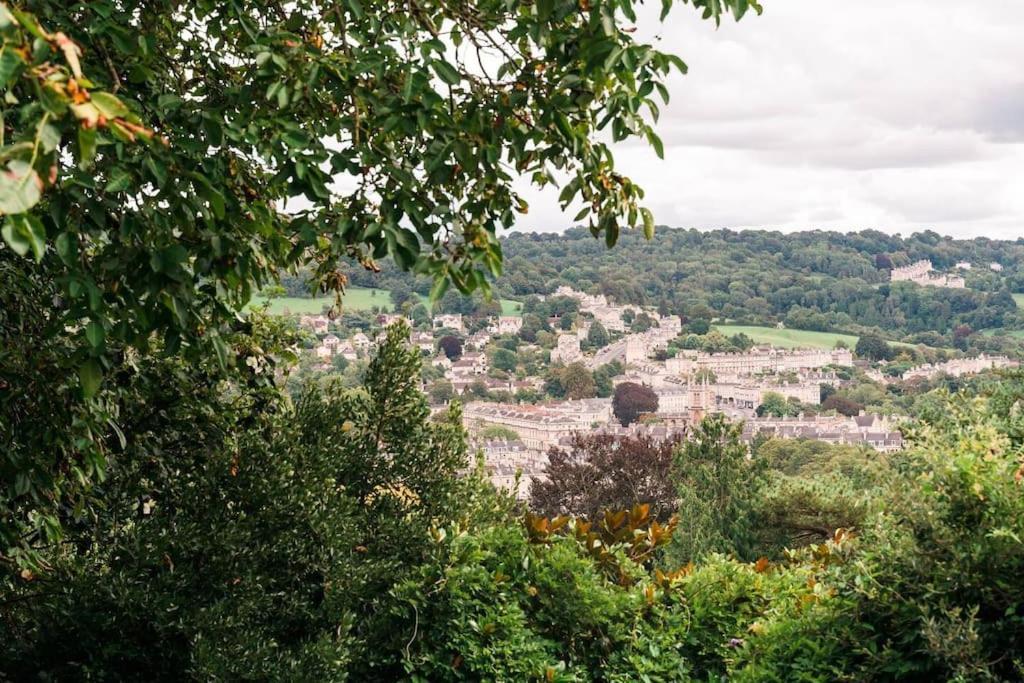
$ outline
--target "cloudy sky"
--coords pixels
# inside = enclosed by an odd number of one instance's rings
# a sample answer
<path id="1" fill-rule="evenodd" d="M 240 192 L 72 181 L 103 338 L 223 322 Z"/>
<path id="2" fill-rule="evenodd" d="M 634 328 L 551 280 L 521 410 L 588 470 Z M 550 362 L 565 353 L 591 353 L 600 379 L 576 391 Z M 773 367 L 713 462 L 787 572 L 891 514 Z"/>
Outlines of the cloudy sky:
<path id="1" fill-rule="evenodd" d="M 718 30 L 687 7 L 679 6 L 661 27 L 652 19 L 645 23 L 659 29 L 659 46 L 681 55 L 690 67 L 689 75 L 671 80 L 672 99 L 658 126 L 666 148 L 664 162 L 638 142 L 614 147 L 619 168 L 645 187 L 658 224 L 682 227 L 763 227 L 785 230 L 820 228 L 844 230 L 871 228 L 903 233 L 929 228 L 953 236 L 1024 237 L 1024 1 L 890 0 L 764 0 L 764 15 L 749 14 L 739 25 L 728 19 Z M 532 207 L 518 229 L 556 232 L 565 228 L 573 216 L 560 213 L 553 193 L 526 192 Z"/>

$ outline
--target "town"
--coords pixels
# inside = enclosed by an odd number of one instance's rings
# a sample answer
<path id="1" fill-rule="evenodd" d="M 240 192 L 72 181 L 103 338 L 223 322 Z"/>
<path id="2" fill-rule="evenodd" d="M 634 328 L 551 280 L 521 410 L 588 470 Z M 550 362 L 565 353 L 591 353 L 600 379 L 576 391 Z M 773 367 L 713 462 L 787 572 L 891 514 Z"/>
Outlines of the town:
<path id="1" fill-rule="evenodd" d="M 785 348 L 742 342 L 730 351 L 688 347 L 695 338 L 681 317 L 634 305 L 619 305 L 605 297 L 561 286 L 549 295 L 534 298 L 542 310 L 547 303 L 549 332 L 523 338 L 523 315 L 495 315 L 482 319 L 457 313 L 440 313 L 416 322 L 403 313 L 373 313 L 366 330 L 343 337 L 336 333 L 340 326 L 327 315 L 301 315 L 297 323 L 313 337 L 309 351 L 315 369 L 328 370 L 365 361 L 388 327 L 401 322 L 409 328 L 408 344 L 420 350 L 424 361 L 423 389 L 439 412 L 454 398 L 462 403 L 463 423 L 494 484 L 528 498 L 532 480 L 543 480 L 550 450 L 566 447 L 577 433 L 665 437 L 684 434 L 708 415 L 720 414 L 741 425 L 744 443 L 767 439 L 799 439 L 862 447 L 886 454 L 904 447 L 899 425 L 906 417 L 897 411 L 876 412 L 828 398 L 844 388 L 875 384 L 881 386 L 928 381 L 945 376 L 957 378 L 1018 365 L 1002 355 L 965 356 L 915 365 L 894 375 L 886 362 L 857 358 L 851 348 Z M 613 409 L 613 395 L 623 386 L 642 386 L 654 402 L 634 420 L 622 420 Z M 928 263 L 910 267 L 936 285 Z M 568 377 L 584 386 L 554 387 Z M 942 286 L 959 286 L 947 279 Z"/>

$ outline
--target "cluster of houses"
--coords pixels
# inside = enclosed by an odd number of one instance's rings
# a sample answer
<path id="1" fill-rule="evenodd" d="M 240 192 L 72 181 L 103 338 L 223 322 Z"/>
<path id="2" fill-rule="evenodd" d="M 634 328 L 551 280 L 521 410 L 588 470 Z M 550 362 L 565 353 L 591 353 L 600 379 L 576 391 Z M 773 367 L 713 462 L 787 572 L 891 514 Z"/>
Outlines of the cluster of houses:
<path id="1" fill-rule="evenodd" d="M 960 289 L 967 287 L 964 278 L 958 275 L 936 273 L 930 260 L 920 260 L 909 265 L 891 269 L 890 280 L 894 282 L 907 281 L 921 285 Z"/>
<path id="2" fill-rule="evenodd" d="M 383 330 L 394 323 L 407 320 L 401 314 L 379 314 L 376 321 L 382 331 L 373 339 L 363 332 L 357 332 L 347 339 L 342 339 L 330 332 L 331 322 L 327 315 L 304 315 L 299 317 L 299 325 L 317 335 L 319 340 L 311 353 L 326 364 L 337 355 L 350 361 L 366 355 L 383 334 Z M 463 378 L 485 374 L 488 368 L 482 350 L 495 335 L 517 333 L 522 327 L 522 318 L 515 316 L 500 316 L 491 319 L 488 326 L 468 336 L 464 347 L 478 352 L 466 354 L 454 364 L 448 363 L 446 369 Z M 441 314 L 432 319 L 433 333 L 410 328 L 409 344 L 418 348 L 425 354 L 433 354 L 436 344 L 435 335 L 441 335 L 447 331 L 462 333 L 466 331 L 463 316 L 459 314 Z"/>
<path id="3" fill-rule="evenodd" d="M 854 417 L 832 416 L 762 417 L 748 419 L 744 422 L 742 437 L 748 443 L 756 438 L 806 439 L 820 441 L 835 445 L 851 445 L 868 446 L 879 452 L 887 453 L 901 450 L 903 446 L 903 436 L 892 419 L 876 414 L 862 414 Z"/>
<path id="4" fill-rule="evenodd" d="M 990 356 L 982 354 L 975 357 L 953 359 L 942 363 L 920 365 L 903 372 L 902 380 L 922 379 L 929 379 L 941 375 L 948 375 L 954 377 L 976 374 L 989 370 L 1019 367 L 1019 363 L 1004 356 Z"/>

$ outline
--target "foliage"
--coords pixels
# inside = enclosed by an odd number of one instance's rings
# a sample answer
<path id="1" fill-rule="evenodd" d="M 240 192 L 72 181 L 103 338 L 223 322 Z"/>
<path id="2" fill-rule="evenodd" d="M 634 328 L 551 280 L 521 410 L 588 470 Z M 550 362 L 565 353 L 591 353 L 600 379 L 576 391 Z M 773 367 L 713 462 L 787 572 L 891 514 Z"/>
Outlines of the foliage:
<path id="1" fill-rule="evenodd" d="M 567 398 L 575 400 L 595 397 L 597 392 L 597 387 L 590 371 L 581 362 L 574 362 L 565 367 L 560 376 L 561 383 Z"/>
<path id="2" fill-rule="evenodd" d="M 461 357 L 463 350 L 462 340 L 454 335 L 446 335 L 441 337 L 438 343 L 439 348 L 449 360 L 457 360 Z"/>
<path id="3" fill-rule="evenodd" d="M 758 416 L 789 417 L 797 415 L 800 411 L 799 404 L 795 403 L 778 393 L 769 391 L 764 393 L 761 404 L 757 408 L 756 412 Z"/>
<path id="4" fill-rule="evenodd" d="M 891 360 L 896 356 L 895 352 L 889 344 L 883 339 L 876 335 L 866 334 L 861 336 L 858 340 L 854 350 L 857 356 L 870 360 L 876 361 Z"/>
<path id="5" fill-rule="evenodd" d="M 608 345 L 609 341 L 609 336 L 607 331 L 603 325 L 598 321 L 594 321 L 590 326 L 587 333 L 586 342 L 589 348 L 594 349 L 601 349 Z"/>
<path id="6" fill-rule="evenodd" d="M 754 326 L 753 338 L 781 345 L 819 345 L 831 348 L 840 337 L 853 346 L 856 336 L 866 332 L 909 342 L 916 333 L 935 332 L 942 340 L 930 339 L 933 345 L 953 347 L 952 331 L 963 323 L 975 330 L 1021 327 L 1021 317 L 1010 293 L 1024 291 L 1024 246 L 1013 241 L 988 239 L 956 240 L 927 231 L 900 237 L 872 230 L 849 233 L 808 231 L 786 234 L 775 232 L 659 228 L 654 239 L 647 241 L 626 232 L 612 253 L 605 253 L 592 243 L 585 230 L 571 229 L 562 234 L 510 234 L 502 243 L 507 268 L 495 287 L 511 298 L 550 293 L 563 284 L 587 292 L 605 294 L 618 304 L 648 305 L 683 317 L 685 331 L 699 335 L 708 333 L 712 320 L 731 321 L 722 328 L 730 335 L 746 326 Z M 888 281 L 888 272 L 875 268 L 875 255 L 889 253 L 899 266 L 927 257 L 941 270 L 950 269 L 958 260 L 999 261 L 1008 265 L 998 277 L 982 281 L 980 270 L 969 276 L 967 289 L 955 290 Z M 1021 348 L 1013 339 L 994 340 L 974 333 L 965 339 L 972 351 Z M 828 332 L 813 334 L 800 330 L 775 329 L 793 312 L 818 328 L 824 319 Z"/>
<path id="7" fill-rule="evenodd" d="M 252 391 L 226 391 L 216 380 L 196 395 L 198 372 L 171 360 L 164 378 L 182 391 L 167 394 L 168 405 L 151 407 L 136 418 L 150 421 L 156 409 L 171 419 L 155 423 L 165 429 L 127 450 L 105 488 L 106 507 L 87 523 L 70 528 L 72 544 L 52 553 L 52 568 L 19 584 L 13 598 L 21 607 L 15 614 L 5 605 L 2 669 L 16 680 L 44 673 L 57 678 L 76 678 L 90 674 L 171 678 L 338 678 L 367 676 L 383 663 L 377 648 L 396 637 L 372 603 L 423 557 L 433 523 L 458 516 L 470 481 L 461 482 L 453 475 L 465 462 L 465 448 L 457 409 L 435 424 L 418 389 L 418 357 L 402 348 L 406 332 L 395 325 L 368 369 L 366 389 L 348 391 L 313 386 L 294 409 Z M 57 611 L 71 617 L 52 619 Z"/>
<path id="8" fill-rule="evenodd" d="M 756 546 L 756 531 L 759 524 L 757 506 L 764 482 L 763 461 L 748 459 L 747 447 L 740 441 L 741 428 L 719 414 L 704 419 L 694 430 L 678 452 L 675 465 L 679 517 L 684 522 L 672 545 L 673 557 L 684 562 L 698 559 L 712 552 L 735 553 L 738 557 L 752 559 Z"/>
<path id="9" fill-rule="evenodd" d="M 672 474 L 674 451 L 682 438 L 682 434 L 662 440 L 646 435 L 621 437 L 608 434 L 588 434 L 576 433 L 566 449 L 555 447 L 550 450 L 543 476 L 532 481 L 530 506 L 533 511 L 549 517 L 567 515 L 595 521 L 604 510 L 628 509 L 637 504 L 648 504 L 651 516 L 661 521 L 667 520 L 675 511 L 676 495 Z"/>
<path id="10" fill-rule="evenodd" d="M 631 382 L 624 382 L 615 387 L 612 403 L 613 413 L 623 426 L 628 426 L 638 420 L 642 415 L 656 412 L 658 405 L 658 398 L 656 393 L 649 387 Z"/>
<path id="11" fill-rule="evenodd" d="M 434 423 L 418 390 L 417 355 L 403 350 L 405 330 L 395 329 L 367 372 L 367 388 L 340 392 L 316 386 L 293 408 L 256 385 L 225 385 L 214 362 L 199 368 L 173 356 L 152 360 L 144 381 L 161 380 L 167 403 L 157 407 L 140 404 L 125 419 L 142 438 L 129 444 L 104 488 L 108 506 L 69 528 L 69 542 L 49 547 L 46 572 L 25 575 L 1 603 L 0 666 L 11 678 L 287 679 L 554 680 L 1018 680 L 1021 674 L 1024 506 L 1024 384 L 1013 374 L 951 398 L 908 431 L 912 449 L 887 459 L 864 450 L 805 442 L 768 441 L 748 460 L 734 429 L 717 418 L 703 422 L 677 456 L 680 511 L 663 525 L 647 505 L 595 514 L 591 519 L 515 515 L 513 501 L 489 491 L 474 474 L 460 481 L 451 476 L 466 460 L 457 410 Z M 764 528 L 786 530 L 802 547 L 759 558 L 751 542 L 788 544 L 785 537 L 757 538 Z M 806 523 L 825 525 L 808 540 L 795 534 Z M 679 550 L 714 543 L 726 554 Z"/>
<path id="12" fill-rule="evenodd" d="M 515 352 L 504 348 L 499 348 L 494 350 L 491 356 L 491 363 L 493 367 L 508 372 L 514 372 L 518 364 L 518 360 Z"/>

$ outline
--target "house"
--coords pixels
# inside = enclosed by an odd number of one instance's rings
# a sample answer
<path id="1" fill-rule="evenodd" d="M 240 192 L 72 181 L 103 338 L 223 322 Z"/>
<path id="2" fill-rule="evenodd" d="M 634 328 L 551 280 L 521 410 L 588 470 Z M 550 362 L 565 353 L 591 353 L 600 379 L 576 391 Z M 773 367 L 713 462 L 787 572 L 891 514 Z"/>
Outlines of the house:
<path id="1" fill-rule="evenodd" d="M 523 321 L 521 317 L 515 316 L 499 316 L 496 320 L 492 327 L 495 334 L 503 335 L 504 334 L 518 334 L 522 327 Z"/>
<path id="2" fill-rule="evenodd" d="M 431 361 L 431 366 L 438 367 L 448 370 L 452 368 L 453 362 L 442 352 L 435 355 Z"/>
<path id="3" fill-rule="evenodd" d="M 352 344 L 357 351 L 367 351 L 372 345 L 371 340 L 362 332 L 357 332 L 351 339 Z"/>
<path id="4" fill-rule="evenodd" d="M 416 331 L 411 333 L 410 338 L 410 343 L 414 346 L 420 349 L 421 352 L 425 354 L 429 354 L 433 351 L 434 345 L 434 340 L 432 335 L 428 333 Z"/>
<path id="5" fill-rule="evenodd" d="M 463 319 L 461 314 L 443 314 L 433 317 L 433 327 L 436 329 L 449 329 L 457 331 L 464 331 Z"/>
<path id="6" fill-rule="evenodd" d="M 329 326 L 329 317 L 322 315 L 302 315 L 299 320 L 300 326 L 309 329 L 318 334 L 324 334 L 328 332 Z"/>
<path id="7" fill-rule="evenodd" d="M 569 363 L 581 359 L 580 338 L 573 334 L 560 334 L 557 340 L 557 347 L 550 352 L 550 358 L 551 362 L 558 362 Z"/>
<path id="8" fill-rule="evenodd" d="M 407 319 L 402 314 L 381 314 L 377 316 L 377 323 L 386 328 L 396 323 L 402 322 L 409 324 Z"/>

